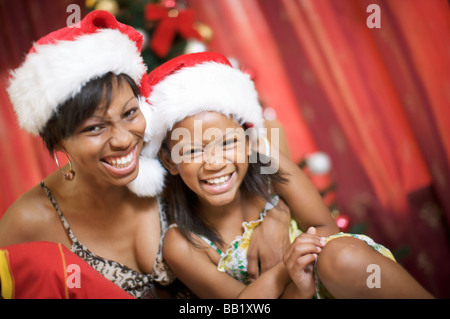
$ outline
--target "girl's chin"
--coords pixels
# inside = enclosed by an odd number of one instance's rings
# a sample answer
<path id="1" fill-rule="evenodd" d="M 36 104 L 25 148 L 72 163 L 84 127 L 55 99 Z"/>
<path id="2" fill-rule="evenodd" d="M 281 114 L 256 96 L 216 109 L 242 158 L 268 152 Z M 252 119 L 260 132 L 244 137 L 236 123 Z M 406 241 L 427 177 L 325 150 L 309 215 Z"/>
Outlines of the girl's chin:
<path id="1" fill-rule="evenodd" d="M 228 192 L 215 195 L 205 194 L 203 194 L 202 199 L 202 201 L 209 204 L 210 206 L 215 207 L 220 207 L 228 205 L 232 203 L 236 200 L 237 193 L 238 192 L 233 189 L 234 190 L 229 190 Z"/>

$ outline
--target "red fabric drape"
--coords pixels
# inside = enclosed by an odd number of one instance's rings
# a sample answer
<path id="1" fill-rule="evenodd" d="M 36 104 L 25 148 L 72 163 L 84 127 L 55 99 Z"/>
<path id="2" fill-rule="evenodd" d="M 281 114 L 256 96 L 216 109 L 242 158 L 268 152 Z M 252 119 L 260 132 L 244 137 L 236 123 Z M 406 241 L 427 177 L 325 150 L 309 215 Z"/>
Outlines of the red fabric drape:
<path id="1" fill-rule="evenodd" d="M 213 1 L 189 0 L 189 4 L 196 10 L 198 18 L 213 27 L 214 37 L 209 48 L 237 58 L 243 65 L 255 71 L 257 88 L 263 100 L 277 111 L 278 118 L 286 128 L 293 160 L 297 161 L 309 152 L 319 149 L 327 152 L 332 159 L 340 212 L 350 215 L 353 224 L 367 223 L 368 227 L 366 233 L 395 251 L 408 247 L 409 253 L 399 260 L 425 287 L 438 297 L 450 297 L 450 257 L 449 250 L 450 199 L 447 195 L 450 185 L 449 148 L 450 108 L 450 18 L 448 2 L 444 0 L 423 1 L 419 0 L 372 1 L 362 0 L 335 1 L 331 0 L 221 0 Z M 372 12 L 367 12 L 368 4 L 376 4 L 380 7 L 381 28 L 370 29 L 365 21 Z"/>
<path id="2" fill-rule="evenodd" d="M 25 55 L 31 47 L 33 42 L 48 33 L 66 25 L 66 20 L 73 11 L 67 12 L 67 6 L 72 3 L 79 5 L 82 11 L 84 7 L 84 0 L 71 1 L 67 0 L 62 1 L 46 0 L 39 1 L 29 0 L 19 0 L 17 1 L 0 1 L 0 177 L 0 219 L 11 204 L 23 193 L 36 184 L 45 176 L 57 169 L 53 159 L 49 155 L 40 139 L 29 134 L 18 126 L 16 117 L 5 88 L 9 75 L 9 70 L 20 65 Z"/>

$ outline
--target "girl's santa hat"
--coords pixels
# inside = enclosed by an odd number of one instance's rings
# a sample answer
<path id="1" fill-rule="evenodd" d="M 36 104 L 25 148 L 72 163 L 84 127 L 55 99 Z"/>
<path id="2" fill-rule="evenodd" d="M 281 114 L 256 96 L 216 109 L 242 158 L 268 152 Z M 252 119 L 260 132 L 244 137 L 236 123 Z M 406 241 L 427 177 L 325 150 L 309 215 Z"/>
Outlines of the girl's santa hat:
<path id="1" fill-rule="evenodd" d="M 254 128 L 257 133 L 263 126 L 263 117 L 256 90 L 250 75 L 235 68 L 231 64 L 223 55 L 211 52 L 199 52 L 201 53 L 186 54 L 175 58 L 158 67 L 149 74 L 148 79 L 150 93 L 148 99 L 152 109 L 151 113 L 147 121 L 147 133 L 149 137 L 149 141 L 144 147 L 140 157 L 155 159 L 168 131 L 172 129 L 175 124 L 187 117 L 206 111 L 213 111 L 221 113 L 227 116 L 233 116 L 240 124 Z M 146 181 L 151 179 L 152 172 L 140 169 L 137 179 L 131 183 L 138 186 L 132 188 L 139 195 L 145 195 L 150 191 L 152 186 Z"/>
<path id="2" fill-rule="evenodd" d="M 55 113 L 58 107 L 72 97 L 76 95 L 87 82 L 111 72 L 118 75 L 123 73 L 129 75 L 140 87 L 143 98 L 139 101 L 143 113 L 149 112 L 150 108 L 144 100 L 148 95 L 147 69 L 140 54 L 143 41 L 143 35 L 130 26 L 118 22 L 113 15 L 106 11 L 92 11 L 77 24 L 57 30 L 45 36 L 36 42 L 30 50 L 23 64 L 11 72 L 11 77 L 7 90 L 16 113 L 20 126 L 33 134 L 39 134 L 45 127 L 48 121 Z M 154 195 L 162 189 L 164 180 L 164 170 L 158 160 L 144 157 L 140 162 L 140 169 L 153 172 L 152 176 L 148 176 L 147 182 L 153 185 L 153 191 L 147 191 L 146 195 Z"/>

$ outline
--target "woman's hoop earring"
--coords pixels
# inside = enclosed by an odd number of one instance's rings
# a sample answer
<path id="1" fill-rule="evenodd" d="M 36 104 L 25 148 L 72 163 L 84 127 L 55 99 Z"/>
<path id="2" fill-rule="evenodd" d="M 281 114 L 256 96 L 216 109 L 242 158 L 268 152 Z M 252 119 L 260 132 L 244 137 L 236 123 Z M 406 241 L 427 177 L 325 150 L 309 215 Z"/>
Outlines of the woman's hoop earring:
<path id="1" fill-rule="evenodd" d="M 63 175 L 65 179 L 70 181 L 71 180 L 74 178 L 75 174 L 74 170 L 73 172 L 71 161 L 67 153 L 63 150 L 62 152 L 63 152 L 68 160 L 69 168 L 70 169 L 66 172 L 61 168 L 58 160 L 56 150 L 54 153 L 54 158 L 57 165 L 59 169 Z"/>

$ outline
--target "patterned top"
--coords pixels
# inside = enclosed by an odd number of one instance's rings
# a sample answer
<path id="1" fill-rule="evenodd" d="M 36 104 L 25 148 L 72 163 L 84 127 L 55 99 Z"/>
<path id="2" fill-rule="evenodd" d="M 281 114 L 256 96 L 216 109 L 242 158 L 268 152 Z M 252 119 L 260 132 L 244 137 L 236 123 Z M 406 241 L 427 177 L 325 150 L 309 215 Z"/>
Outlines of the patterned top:
<path id="1" fill-rule="evenodd" d="M 59 208 L 58 203 L 44 182 L 39 183 L 47 194 L 48 197 L 59 216 L 63 225 L 72 241 L 71 251 L 83 259 L 92 267 L 105 277 L 136 298 L 156 298 L 154 283 L 156 282 L 164 286 L 173 282 L 175 278 L 173 274 L 163 259 L 162 252 L 162 245 L 165 233 L 167 232 L 168 226 L 165 204 L 160 197 L 157 198 L 160 217 L 161 229 L 161 233 L 159 247 L 152 274 L 142 274 L 118 262 L 109 260 L 105 258 L 98 256 L 92 252 L 78 240 L 72 231 L 66 219 Z"/>
<path id="2" fill-rule="evenodd" d="M 199 236 L 217 251 L 221 255 L 217 268 L 219 271 L 227 273 L 236 279 L 246 284 L 249 284 L 249 276 L 247 271 L 248 267 L 247 253 L 251 238 L 254 231 L 261 223 L 269 210 L 276 206 L 279 200 L 279 195 L 274 195 L 266 204 L 264 208 L 261 212 L 257 221 L 243 222 L 242 224 L 244 231 L 243 235 L 237 236 L 235 240 L 232 241 L 229 248 L 224 253 L 213 243 L 207 238 L 203 236 Z M 291 242 L 301 233 L 296 222 L 292 220 L 289 231 Z"/>

